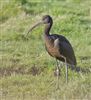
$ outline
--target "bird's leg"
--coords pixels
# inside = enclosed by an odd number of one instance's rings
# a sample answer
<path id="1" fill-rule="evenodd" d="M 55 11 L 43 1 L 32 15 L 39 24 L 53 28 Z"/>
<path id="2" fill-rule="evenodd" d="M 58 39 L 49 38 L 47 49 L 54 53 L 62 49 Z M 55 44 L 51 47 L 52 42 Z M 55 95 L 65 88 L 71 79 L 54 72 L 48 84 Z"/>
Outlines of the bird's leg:
<path id="1" fill-rule="evenodd" d="M 68 83 L 68 67 L 66 59 L 66 57 L 64 57 L 65 62 L 66 74 L 66 83 Z"/>
<path id="2" fill-rule="evenodd" d="M 67 62 L 65 57 L 65 61 L 66 73 L 66 83 L 68 83 L 68 67 Z"/>
<path id="3" fill-rule="evenodd" d="M 59 64 L 56 58 L 57 67 L 56 71 L 57 79 L 57 89 L 59 89 L 59 74 L 60 76 Z"/>
<path id="4" fill-rule="evenodd" d="M 66 57 L 62 56 L 61 57 L 65 60 L 65 64 L 66 72 L 66 83 L 68 83 L 68 67 L 66 59 Z"/>

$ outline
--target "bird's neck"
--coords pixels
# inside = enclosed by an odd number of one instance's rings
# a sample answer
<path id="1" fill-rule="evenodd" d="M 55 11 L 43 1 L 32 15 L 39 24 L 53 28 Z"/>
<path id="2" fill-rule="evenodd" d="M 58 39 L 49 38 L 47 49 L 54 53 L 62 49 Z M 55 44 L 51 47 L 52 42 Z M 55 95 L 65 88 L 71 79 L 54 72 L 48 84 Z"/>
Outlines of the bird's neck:
<path id="1" fill-rule="evenodd" d="M 50 23 L 46 25 L 44 30 L 44 34 L 48 36 L 49 35 L 51 35 L 49 33 L 52 26 L 52 23 Z"/>

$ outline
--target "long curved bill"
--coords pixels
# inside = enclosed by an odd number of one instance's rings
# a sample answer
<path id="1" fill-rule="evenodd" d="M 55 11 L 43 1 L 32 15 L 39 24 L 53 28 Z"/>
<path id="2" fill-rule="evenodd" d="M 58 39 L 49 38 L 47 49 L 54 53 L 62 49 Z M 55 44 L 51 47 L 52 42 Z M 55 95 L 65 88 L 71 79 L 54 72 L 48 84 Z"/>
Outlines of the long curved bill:
<path id="1" fill-rule="evenodd" d="M 31 27 L 27 33 L 28 36 L 29 33 L 30 32 L 35 28 L 40 25 L 43 24 L 43 21 L 41 21 L 37 23 Z"/>

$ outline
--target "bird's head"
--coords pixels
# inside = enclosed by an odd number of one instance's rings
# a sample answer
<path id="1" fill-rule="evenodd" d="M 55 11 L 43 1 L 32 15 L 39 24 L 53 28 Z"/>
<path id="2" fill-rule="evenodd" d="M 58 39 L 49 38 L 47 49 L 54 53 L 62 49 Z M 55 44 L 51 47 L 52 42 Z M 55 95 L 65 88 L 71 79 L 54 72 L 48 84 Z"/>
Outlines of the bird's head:
<path id="1" fill-rule="evenodd" d="M 52 17 L 48 15 L 46 15 L 42 17 L 42 20 L 43 24 L 48 24 L 52 22 Z"/>
<path id="2" fill-rule="evenodd" d="M 52 18 L 52 17 L 48 15 L 44 15 L 46 16 L 43 16 L 41 20 L 30 28 L 27 34 L 30 32 L 36 27 L 42 24 L 50 24 L 51 23 L 52 24 L 53 23 Z"/>

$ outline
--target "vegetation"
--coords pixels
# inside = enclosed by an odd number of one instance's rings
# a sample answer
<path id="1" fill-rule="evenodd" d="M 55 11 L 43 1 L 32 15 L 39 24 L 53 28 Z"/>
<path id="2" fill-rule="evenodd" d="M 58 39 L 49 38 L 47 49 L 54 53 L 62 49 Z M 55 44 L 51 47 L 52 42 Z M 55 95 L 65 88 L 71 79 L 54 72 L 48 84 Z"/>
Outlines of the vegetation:
<path id="1" fill-rule="evenodd" d="M 9 99 L 16 100 L 91 100 L 91 0 L 47 0 L 49 1 L 43 0 L 0 0 L 0 36 L 0 90 L 0 99 L 3 100 L 11 100 Z M 54 21 L 54 24 L 52 28 L 51 33 L 55 33 L 64 35 L 71 43 L 74 49 L 77 60 L 78 65 L 76 65 L 84 70 L 85 71 L 76 72 L 69 69 L 69 81 L 67 85 L 65 82 L 65 69 L 64 64 L 61 70 L 61 74 L 59 84 L 60 82 L 60 89 L 56 91 L 56 77 L 54 76 L 55 64 L 55 59 L 54 59 L 48 55 L 45 49 L 43 39 L 43 30 L 44 26 L 41 26 L 33 31 L 31 35 L 29 34 L 27 38 L 27 39 L 23 37 L 25 36 L 29 28 L 45 14 L 48 14 L 52 16 Z"/>

